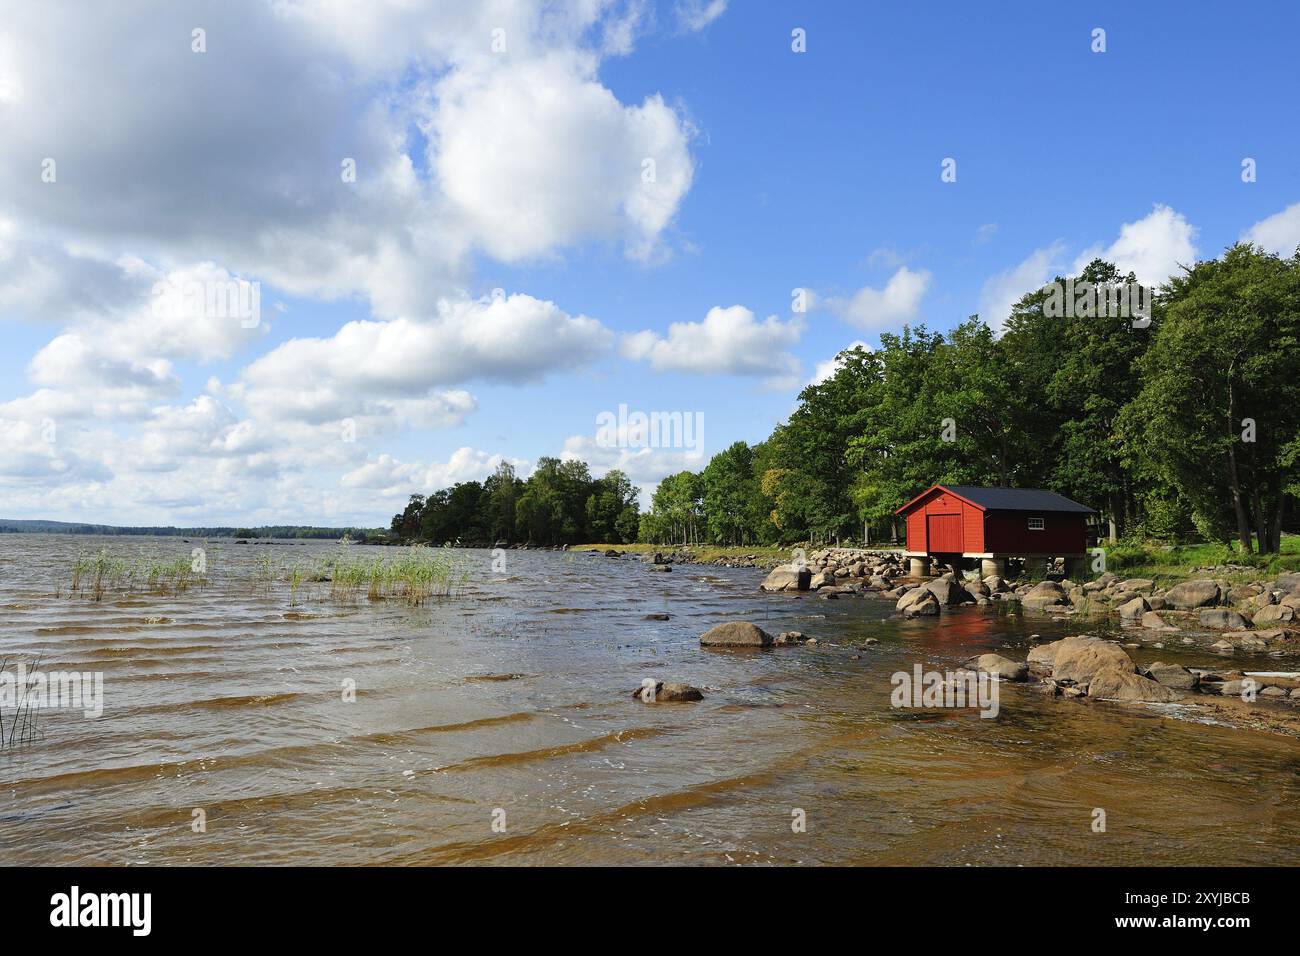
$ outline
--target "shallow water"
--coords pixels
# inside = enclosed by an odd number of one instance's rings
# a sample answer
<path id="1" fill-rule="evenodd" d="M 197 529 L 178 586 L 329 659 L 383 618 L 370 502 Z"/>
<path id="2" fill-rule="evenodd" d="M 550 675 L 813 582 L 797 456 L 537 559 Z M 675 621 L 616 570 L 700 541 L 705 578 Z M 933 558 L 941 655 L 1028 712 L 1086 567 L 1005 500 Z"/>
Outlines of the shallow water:
<path id="1" fill-rule="evenodd" d="M 309 593 L 291 606 L 286 583 L 267 591 L 249 586 L 253 564 L 266 554 L 285 567 L 338 547 L 320 542 L 259 545 L 210 542 L 211 583 L 179 595 L 66 596 L 74 556 L 99 550 L 186 556 L 199 540 L 0 535 L 0 660 L 104 673 L 105 713 L 44 712 L 35 741 L 0 752 L 0 847 L 8 864 L 574 864 L 1195 864 L 1279 864 L 1300 862 L 1300 745 L 1292 738 L 1198 722 L 1179 710 L 1043 699 L 1024 687 L 1003 687 L 997 719 L 980 719 L 975 711 L 891 709 L 891 675 L 919 664 L 944 670 L 988 649 L 1023 657 L 1030 632 L 1054 638 L 1082 627 L 980 608 L 954 610 L 937 620 L 899 621 L 887 600 L 758 594 L 759 571 L 683 566 L 657 574 L 635 559 L 548 552 L 508 552 L 506 573 L 494 573 L 488 551 L 463 551 L 471 579 L 456 595 L 417 609 L 395 602 L 339 604 Z M 698 635 L 716 622 L 737 618 L 818 637 L 819 645 L 746 652 L 700 649 Z M 645 677 L 689 682 L 706 690 L 701 703 L 644 705 L 629 696 Z M 1138 655 L 1205 664 L 1207 656 L 1168 648 Z M 1106 811 L 1106 832 L 1092 832 L 1095 808 Z M 195 809 L 206 814 L 206 832 L 194 832 Z M 793 832 L 796 810 L 804 813 L 806 832 Z M 356 702 L 343 700 L 348 680 L 356 682 Z"/>

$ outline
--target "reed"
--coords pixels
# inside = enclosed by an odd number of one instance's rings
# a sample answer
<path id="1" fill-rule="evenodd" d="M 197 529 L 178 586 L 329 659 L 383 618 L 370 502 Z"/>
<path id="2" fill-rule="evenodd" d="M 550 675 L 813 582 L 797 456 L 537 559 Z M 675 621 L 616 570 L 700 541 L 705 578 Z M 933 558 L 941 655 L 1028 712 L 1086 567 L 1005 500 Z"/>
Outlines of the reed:
<path id="1" fill-rule="evenodd" d="M 434 549 L 415 545 L 394 556 L 374 556 L 356 555 L 347 547 L 325 559 L 322 568 L 331 582 L 330 597 L 335 600 L 357 601 L 363 591 L 370 602 L 397 598 L 412 606 L 418 606 L 435 597 L 446 597 L 469 578 L 464 562 L 448 549 Z"/>
<path id="2" fill-rule="evenodd" d="M 195 572 L 191 556 L 144 556 L 131 559 L 110 554 L 106 548 L 93 555 L 80 555 L 74 560 L 71 571 L 70 594 L 85 595 L 98 602 L 107 591 L 130 592 L 140 590 L 170 593 L 183 593 L 193 586 L 207 583 L 207 572 Z"/>

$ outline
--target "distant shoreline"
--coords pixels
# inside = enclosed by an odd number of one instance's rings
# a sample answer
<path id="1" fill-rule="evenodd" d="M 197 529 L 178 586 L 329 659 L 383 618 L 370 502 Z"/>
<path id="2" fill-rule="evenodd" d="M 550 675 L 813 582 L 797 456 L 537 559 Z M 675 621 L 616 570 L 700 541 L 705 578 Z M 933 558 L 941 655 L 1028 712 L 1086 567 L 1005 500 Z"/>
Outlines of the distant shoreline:
<path id="1" fill-rule="evenodd" d="M 13 533 L 76 534 L 112 537 L 220 537 L 258 539 L 337 539 L 347 535 L 356 540 L 388 539 L 389 532 L 383 528 L 335 527 L 302 525 L 177 527 L 173 526 L 117 526 L 91 523 L 55 521 L 42 519 L 0 519 L 0 534 Z"/>

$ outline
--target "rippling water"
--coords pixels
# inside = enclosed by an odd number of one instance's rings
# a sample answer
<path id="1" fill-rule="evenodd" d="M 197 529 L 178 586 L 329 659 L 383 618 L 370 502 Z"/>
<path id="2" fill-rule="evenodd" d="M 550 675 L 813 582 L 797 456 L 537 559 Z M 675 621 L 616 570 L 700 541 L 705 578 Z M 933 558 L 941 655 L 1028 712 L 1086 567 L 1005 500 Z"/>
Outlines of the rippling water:
<path id="1" fill-rule="evenodd" d="M 211 581 L 184 593 L 67 597 L 72 558 L 108 546 L 113 552 L 188 555 L 196 540 L 0 535 L 0 658 L 53 670 L 103 671 L 105 710 L 98 720 L 67 711 L 46 712 L 35 741 L 0 752 L 0 845 L 9 864 L 570 864 L 1121 864 L 1280 864 L 1300 861 L 1300 746 L 1291 738 L 1198 722 L 1177 711 L 1047 700 L 1022 687 L 1003 688 L 999 718 L 982 720 L 974 712 L 891 710 L 890 675 L 918 663 L 943 668 L 990 649 L 1022 657 L 1030 631 L 1051 638 L 1080 628 L 976 607 L 910 623 L 892 619 L 892 601 L 759 595 L 759 571 L 680 566 L 663 575 L 632 559 L 568 553 L 508 552 L 507 573 L 494 573 L 488 551 L 458 551 L 471 573 L 457 595 L 416 609 L 397 602 L 340 604 L 308 592 L 291 606 L 287 583 L 266 590 L 250 586 L 253 565 L 267 555 L 283 566 L 318 558 L 337 545 L 316 542 L 263 545 L 210 544 Z M 738 618 L 819 638 L 818 646 L 743 652 L 700 649 L 698 635 L 716 622 Z M 629 696 L 645 677 L 684 681 L 705 689 L 702 703 L 644 705 Z M 1093 808 L 1106 810 L 1106 833 L 1092 833 Z M 806 815 L 806 833 L 792 831 L 795 810 Z M 206 832 L 194 832 L 195 809 L 206 814 Z M 344 701 L 344 682 L 355 681 L 356 702 Z"/>

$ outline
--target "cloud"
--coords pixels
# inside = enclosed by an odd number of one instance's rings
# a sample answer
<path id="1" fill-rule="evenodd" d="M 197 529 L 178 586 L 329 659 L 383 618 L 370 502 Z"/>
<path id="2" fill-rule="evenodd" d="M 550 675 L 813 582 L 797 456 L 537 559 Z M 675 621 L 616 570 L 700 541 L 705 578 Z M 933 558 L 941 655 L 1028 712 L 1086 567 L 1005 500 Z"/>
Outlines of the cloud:
<path id="1" fill-rule="evenodd" d="M 694 32 L 701 31 L 724 14 L 727 8 L 729 0 L 677 0 L 674 10 L 679 24 L 683 29 Z"/>
<path id="2" fill-rule="evenodd" d="M 1010 316 L 1012 308 L 1026 293 L 1039 289 L 1056 276 L 1067 247 L 1061 239 L 1051 245 L 1036 250 L 1015 266 L 997 274 L 986 280 L 981 289 L 979 313 L 982 319 L 994 329 L 1001 330 Z"/>
<path id="3" fill-rule="evenodd" d="M 475 243 L 503 262 L 531 258 L 587 237 L 623 240 L 632 256 L 646 257 L 692 183 L 693 168 L 684 121 L 655 94 L 636 106 L 624 106 L 594 78 L 594 60 L 580 54 L 556 53 L 537 61 L 479 72 L 455 72 L 438 87 L 438 101 L 429 129 L 439 181 L 454 213 Z"/>
<path id="4" fill-rule="evenodd" d="M 834 356 L 815 365 L 814 372 L 807 385 L 817 385 L 831 378 L 843 366 L 838 353 Z M 871 346 L 861 339 L 856 339 L 844 347 L 840 352 L 861 348 L 867 351 L 871 351 Z"/>
<path id="5" fill-rule="evenodd" d="M 473 248 L 512 262 L 592 240 L 619 241 L 633 258 L 651 257 L 693 179 L 689 122 L 656 93 L 625 106 L 598 79 L 601 50 L 587 47 L 591 31 L 603 20 L 624 53 L 634 41 L 638 4 L 553 4 L 508 0 L 482 4 L 378 3 L 363 17 L 333 0 L 234 1 L 186 9 L 169 4 L 86 10 L 54 5 L 12 11 L 3 31 L 14 56 L 5 63 L 5 136 L 0 141 L 0 177 L 7 183 L 3 216 L 24 237 L 0 265 L 0 307 L 38 311 L 42 270 L 65 269 L 72 248 L 84 271 L 129 255 L 169 269 L 202 259 L 301 296 L 334 298 L 362 293 L 381 317 L 406 314 L 461 289 Z M 32 90 L 77 90 L 53 108 Z M 191 52 L 191 31 L 202 20 L 208 51 Z M 56 160 L 57 181 L 41 182 L 40 156 Z M 355 161 L 355 182 L 342 178 L 343 161 Z M 655 162 L 653 182 L 643 171 L 647 158 Z M 498 30 L 506 49 L 493 52 Z"/>
<path id="6" fill-rule="evenodd" d="M 783 321 L 773 314 L 760 323 L 751 310 L 741 305 L 726 307 L 715 306 L 708 311 L 703 322 L 673 322 L 664 336 L 648 329 L 624 336 L 621 345 L 622 356 L 634 361 L 648 361 L 653 370 L 768 377 L 769 387 L 777 387 L 799 373 L 798 359 L 786 350 L 798 342 L 803 330 L 803 322 L 798 319 Z"/>
<path id="7" fill-rule="evenodd" d="M 1284 257 L 1291 257 L 1300 245 L 1300 203 L 1296 203 L 1279 212 L 1256 223 L 1243 233 L 1241 237 L 1242 241 L 1253 243 L 1268 251 Z"/>
<path id="8" fill-rule="evenodd" d="M 994 222 L 983 224 L 977 229 L 974 241 L 976 245 L 984 245 L 991 241 L 997 234 L 1000 226 Z"/>
<path id="9" fill-rule="evenodd" d="M 435 318 L 352 321 L 330 338 L 291 339 L 250 364 L 230 391 L 258 417 L 320 423 L 352 416 L 381 414 L 386 407 L 408 419 L 422 413 L 444 424 L 455 423 L 474 407 L 467 393 L 435 390 L 474 379 L 510 383 L 536 382 L 550 371 L 579 367 L 608 349 L 613 336 L 598 321 L 581 315 L 572 317 L 553 303 L 522 294 L 440 303 Z"/>
<path id="10" fill-rule="evenodd" d="M 1122 273 L 1133 272 L 1142 285 L 1157 286 L 1176 273 L 1181 265 L 1192 265 L 1196 259 L 1196 228 L 1189 223 L 1184 216 L 1167 206 L 1156 203 L 1151 213 L 1139 220 L 1121 225 L 1119 237 L 1109 246 L 1094 245 L 1079 255 L 1075 261 L 1073 270 L 1076 274 L 1094 259 L 1099 258 L 1115 264 Z"/>
<path id="11" fill-rule="evenodd" d="M 826 296 L 824 303 L 829 310 L 851 324 L 864 330 L 883 330 L 898 326 L 913 319 L 918 313 L 921 301 L 929 287 L 931 275 L 927 270 L 913 271 L 902 265 L 891 277 L 883 288 L 863 287 L 847 299 Z"/>
<path id="12" fill-rule="evenodd" d="M 381 497 L 406 498 L 413 493 L 428 494 L 461 482 L 482 480 L 491 475 L 503 461 L 513 465 L 518 476 L 525 477 L 531 470 L 531 463 L 521 459 L 513 459 L 467 447 L 457 448 L 446 462 L 423 463 L 413 462 L 405 463 L 386 453 L 370 459 L 341 478 L 343 487 L 377 491 Z"/>
<path id="13" fill-rule="evenodd" d="M 460 448 L 447 463 L 400 463 L 370 441 L 398 431 L 457 427 L 479 407 L 467 383 L 529 384 L 588 363 L 608 352 L 614 337 L 599 321 L 523 292 L 476 300 L 474 273 L 485 257 L 508 263 L 559 257 L 590 244 L 609 244 L 634 260 L 657 260 L 672 252 L 666 237 L 694 179 L 693 128 L 683 108 L 651 90 L 622 101 L 600 78 L 602 58 L 628 54 L 654 20 L 647 0 L 494 0 L 473 5 L 420 0 L 379 0 L 363 16 L 337 0 L 233 0 L 188 5 L 140 4 L 114 10 L 53 4 L 9 10 L 0 29 L 0 182 L 0 319 L 51 324 L 49 339 L 28 361 L 26 394 L 0 403 L 0 423 L 10 451 L 0 459 L 0 482 L 13 511 L 148 523 L 375 520 L 379 505 L 371 484 L 386 467 L 394 495 L 405 479 L 432 486 L 489 469 L 496 456 Z M 233 284 L 266 290 L 268 305 L 292 295 L 295 321 L 320 329 L 265 349 L 275 308 L 262 309 L 254 324 L 168 291 Z M 311 303 L 341 300 L 353 309 L 345 322 Z M 219 363 L 198 395 L 195 366 Z M 191 30 L 206 30 L 206 53 L 191 52 Z M 55 160 L 56 181 L 42 182 L 40 160 Z M 47 421 L 58 426 L 55 444 L 40 438 Z M 46 90 L 70 91 L 52 108 Z M 722 8 L 710 3 L 699 14 L 713 20 Z"/>

